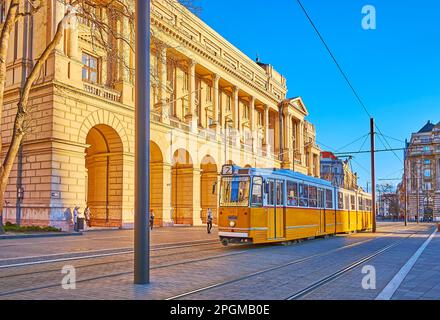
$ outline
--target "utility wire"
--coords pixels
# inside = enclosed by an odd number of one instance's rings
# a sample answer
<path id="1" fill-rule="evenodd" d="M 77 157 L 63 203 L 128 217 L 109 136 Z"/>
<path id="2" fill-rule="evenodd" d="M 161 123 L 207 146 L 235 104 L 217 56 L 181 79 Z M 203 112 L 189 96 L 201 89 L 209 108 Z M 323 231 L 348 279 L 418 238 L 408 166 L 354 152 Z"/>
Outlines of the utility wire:
<path id="1" fill-rule="evenodd" d="M 346 148 L 347 147 L 352 145 L 357 142 L 366 137 L 368 138 L 369 134 L 368 132 L 366 135 L 364 135 L 359 138 L 358 138 L 352 142 L 351 142 L 348 144 L 336 150 L 336 152 L 337 152 Z"/>
<path id="2" fill-rule="evenodd" d="M 365 104 L 357 92 L 346 74 L 337 60 L 335 56 L 314 23 L 307 11 L 302 4 L 300 0 L 297 0 L 298 5 L 300 6 L 303 12 L 316 33 L 323 44 L 346 82 L 352 91 L 356 98 L 359 103 L 369 118 L 373 118 L 371 114 L 368 110 Z M 385 142 L 391 150 L 392 148 L 388 142 L 377 124 L 374 124 L 376 128 L 382 136 L 384 136 Z M 400 162 L 403 163 L 399 156 L 392 150 L 393 153 Z"/>
<path id="3" fill-rule="evenodd" d="M 338 62 L 324 39 L 306 10 L 302 4 L 300 0 L 297 0 L 298 5 L 299 5 L 316 33 L 325 47 L 340 72 L 360 104 L 369 118 L 372 118 L 372 116 L 368 110 L 366 106 L 355 89 L 354 88 L 349 79 Z"/>

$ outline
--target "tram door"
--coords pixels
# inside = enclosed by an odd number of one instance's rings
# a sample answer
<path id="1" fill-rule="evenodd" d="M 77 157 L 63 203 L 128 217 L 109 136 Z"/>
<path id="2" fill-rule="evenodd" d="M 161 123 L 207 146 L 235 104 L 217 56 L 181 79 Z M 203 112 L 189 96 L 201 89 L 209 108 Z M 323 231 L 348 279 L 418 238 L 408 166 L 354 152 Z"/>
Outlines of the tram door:
<path id="1" fill-rule="evenodd" d="M 284 182 L 280 180 L 272 180 L 270 179 L 266 182 L 268 183 L 267 190 L 267 202 L 268 208 L 267 212 L 268 224 L 268 238 L 273 239 L 284 238 L 284 214 L 285 210 L 284 205 Z"/>
<path id="2" fill-rule="evenodd" d="M 320 234 L 326 233 L 326 227 L 325 200 L 325 194 L 323 189 L 318 188 L 318 206 L 320 214 L 319 215 L 319 230 Z"/>

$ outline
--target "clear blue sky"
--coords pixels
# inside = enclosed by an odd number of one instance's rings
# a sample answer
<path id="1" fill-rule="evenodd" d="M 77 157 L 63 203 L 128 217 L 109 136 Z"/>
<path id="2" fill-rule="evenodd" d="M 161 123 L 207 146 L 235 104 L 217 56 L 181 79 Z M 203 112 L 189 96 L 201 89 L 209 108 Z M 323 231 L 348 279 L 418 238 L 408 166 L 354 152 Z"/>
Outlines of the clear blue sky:
<path id="1" fill-rule="evenodd" d="M 409 138 L 412 132 L 418 131 L 429 119 L 436 123 L 440 120 L 440 26 L 439 22 L 440 2 L 432 0 L 302 0 L 303 4 L 346 73 L 384 134 L 402 140 Z M 221 0 L 198 0 L 198 4 L 202 7 L 201 18 L 253 60 L 258 54 L 263 62 L 271 64 L 288 79 L 288 97 L 301 96 L 310 111 L 309 120 L 317 126 L 317 139 L 323 150 L 329 149 L 322 144 L 338 149 L 369 132 L 369 119 L 345 82 L 295 0 Z M 377 154 L 377 177 L 390 179 L 401 177 L 403 165 L 392 153 Z M 369 155 L 357 155 L 352 163 L 354 170 L 360 174 L 360 184 L 365 188 L 366 182 L 370 180 Z M 368 4 L 374 5 L 377 11 L 377 29 L 366 31 L 361 27 L 362 7 Z M 358 151 L 362 144 L 362 140 L 341 151 Z M 403 147 L 403 143 L 388 139 L 393 147 Z M 368 140 L 362 149 L 369 149 Z M 377 141 L 378 148 L 383 149 L 381 142 Z M 402 159 L 402 151 L 397 151 L 398 156 Z"/>

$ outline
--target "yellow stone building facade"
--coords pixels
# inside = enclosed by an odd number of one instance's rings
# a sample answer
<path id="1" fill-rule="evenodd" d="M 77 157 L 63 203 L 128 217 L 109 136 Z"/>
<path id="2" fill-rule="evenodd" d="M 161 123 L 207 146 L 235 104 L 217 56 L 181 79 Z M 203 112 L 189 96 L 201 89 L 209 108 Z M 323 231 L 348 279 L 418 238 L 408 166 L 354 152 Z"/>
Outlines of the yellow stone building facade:
<path id="1" fill-rule="evenodd" d="M 316 128 L 305 120 L 308 112 L 302 98 L 287 99 L 286 79 L 271 66 L 250 59 L 183 6 L 172 0 L 153 0 L 152 5 L 151 112 L 151 204 L 157 225 L 198 225 L 203 223 L 208 207 L 216 213 L 218 188 L 213 188 L 223 163 L 234 163 L 241 166 L 288 168 L 316 177 L 320 177 L 319 148 L 316 144 Z M 5 222 L 20 219 L 23 224 L 51 225 L 69 229 L 66 217 L 75 206 L 91 208 L 93 226 L 131 227 L 134 219 L 134 115 L 133 54 L 125 41 L 118 43 L 123 59 L 116 61 L 105 56 L 105 52 L 92 44 L 88 35 L 90 27 L 86 21 L 72 19 L 64 34 L 63 40 L 51 56 L 31 93 L 31 125 L 11 176 L 6 196 L 7 202 L 3 213 Z M 18 23 L 11 41 L 8 57 L 8 76 L 2 127 L 3 146 L 9 143 L 19 89 L 24 76 L 54 34 L 57 21 L 61 20 L 65 11 L 64 3 L 55 0 L 45 0 L 43 11 Z M 119 32 L 130 32 L 129 20 L 122 18 L 111 23 Z M 106 20 L 106 12 L 99 13 Z"/>

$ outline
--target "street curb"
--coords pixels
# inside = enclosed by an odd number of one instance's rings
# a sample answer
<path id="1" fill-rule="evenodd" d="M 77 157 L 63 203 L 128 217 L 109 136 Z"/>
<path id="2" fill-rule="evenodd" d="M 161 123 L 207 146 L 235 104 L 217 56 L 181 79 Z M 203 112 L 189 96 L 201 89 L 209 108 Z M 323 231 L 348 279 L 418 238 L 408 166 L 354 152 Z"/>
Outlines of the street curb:
<path id="1" fill-rule="evenodd" d="M 38 234 L 33 234 L 13 235 L 0 235 L 0 240 L 20 239 L 35 238 L 45 238 L 62 237 L 75 236 L 79 236 L 83 235 L 83 232 L 78 232 L 76 233 L 64 233 Z"/>

